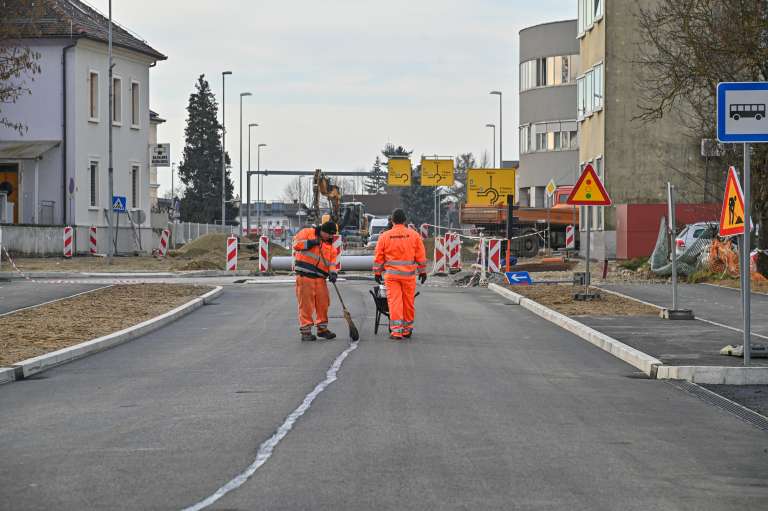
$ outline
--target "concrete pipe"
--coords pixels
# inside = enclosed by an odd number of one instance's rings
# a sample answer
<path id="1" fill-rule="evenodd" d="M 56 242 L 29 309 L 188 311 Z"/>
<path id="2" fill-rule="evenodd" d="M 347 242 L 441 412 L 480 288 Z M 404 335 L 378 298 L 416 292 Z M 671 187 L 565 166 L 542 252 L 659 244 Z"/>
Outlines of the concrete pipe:
<path id="1" fill-rule="evenodd" d="M 360 256 L 359 255 L 351 256 L 341 255 L 340 262 L 342 271 L 372 271 L 374 256 L 372 255 Z M 271 258 L 271 270 L 291 270 L 293 258 L 289 256 L 275 257 Z"/>

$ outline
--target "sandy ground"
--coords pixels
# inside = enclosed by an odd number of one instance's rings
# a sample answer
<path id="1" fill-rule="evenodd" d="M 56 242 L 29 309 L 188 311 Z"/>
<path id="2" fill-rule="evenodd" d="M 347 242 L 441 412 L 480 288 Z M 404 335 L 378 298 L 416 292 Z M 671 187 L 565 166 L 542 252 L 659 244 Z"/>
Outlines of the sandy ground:
<path id="1" fill-rule="evenodd" d="M 0 367 L 66 347 L 123 329 L 155 317 L 183 304 L 211 290 L 211 286 L 178 285 L 174 284 L 139 284 L 135 285 L 118 285 L 76 297 L 11 314 L 0 318 Z"/>
<path id="2" fill-rule="evenodd" d="M 535 285 L 531 286 L 507 286 L 513 291 L 568 316 L 588 315 L 592 316 L 643 315 L 658 315 L 658 309 L 630 300 L 606 293 L 600 293 L 601 299 L 586 302 L 574 300 L 574 293 L 576 289 L 571 285 Z M 583 286 L 578 289 L 583 292 Z"/>
<path id="3" fill-rule="evenodd" d="M 22 271 L 100 272 L 143 271 L 153 272 L 162 271 L 219 270 L 225 269 L 227 234 L 208 234 L 176 250 L 171 250 L 166 258 L 157 258 L 149 256 L 127 256 L 115 257 L 112 264 L 108 265 L 105 257 L 78 256 L 71 259 L 57 258 L 29 258 L 15 259 L 16 266 Z M 258 271 L 258 244 L 248 239 L 245 243 L 241 243 L 238 255 L 238 270 Z M 288 250 L 273 244 L 270 248 L 271 256 L 291 255 Z M 5 258 L 2 265 L 2 271 L 13 271 Z"/>

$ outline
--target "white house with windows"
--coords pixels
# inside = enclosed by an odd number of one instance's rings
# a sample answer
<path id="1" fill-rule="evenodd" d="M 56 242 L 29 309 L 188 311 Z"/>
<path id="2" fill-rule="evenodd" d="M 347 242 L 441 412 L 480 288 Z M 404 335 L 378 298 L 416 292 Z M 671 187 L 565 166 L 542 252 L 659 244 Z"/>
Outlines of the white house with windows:
<path id="1" fill-rule="evenodd" d="M 14 211 L 7 219 L 7 223 L 69 225 L 78 226 L 78 252 L 87 250 L 85 239 L 88 226 L 98 226 L 100 242 L 106 244 L 107 217 L 105 213 L 111 202 L 108 192 L 108 128 L 113 132 L 113 187 L 115 195 L 127 197 L 127 205 L 136 228 L 127 229 L 120 233 L 119 243 L 122 249 L 133 250 L 138 235 L 143 250 L 151 249 L 149 144 L 151 128 L 149 101 L 150 68 L 167 57 L 127 30 L 113 23 L 113 116 L 109 118 L 108 54 L 107 38 L 109 21 L 102 14 L 78 0 L 53 0 L 45 3 L 43 16 L 35 20 L 19 20 L 39 25 L 38 36 L 23 42 L 41 54 L 41 73 L 27 83 L 32 93 L 21 97 L 16 104 L 2 106 L 6 117 L 24 123 L 28 128 L 22 133 L 0 127 L 0 194 L 4 191 Z M 128 215 L 120 215 L 120 227 L 130 227 Z"/>

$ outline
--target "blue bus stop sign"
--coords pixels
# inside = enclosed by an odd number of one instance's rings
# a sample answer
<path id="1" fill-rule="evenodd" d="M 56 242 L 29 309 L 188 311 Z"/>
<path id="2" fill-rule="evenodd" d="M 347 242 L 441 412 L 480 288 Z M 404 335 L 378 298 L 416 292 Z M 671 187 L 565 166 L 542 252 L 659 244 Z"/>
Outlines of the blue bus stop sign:
<path id="1" fill-rule="evenodd" d="M 729 143 L 745 143 L 768 142 L 768 120 L 766 116 L 768 104 L 768 82 L 724 82 L 717 85 L 717 137 L 720 142 Z"/>

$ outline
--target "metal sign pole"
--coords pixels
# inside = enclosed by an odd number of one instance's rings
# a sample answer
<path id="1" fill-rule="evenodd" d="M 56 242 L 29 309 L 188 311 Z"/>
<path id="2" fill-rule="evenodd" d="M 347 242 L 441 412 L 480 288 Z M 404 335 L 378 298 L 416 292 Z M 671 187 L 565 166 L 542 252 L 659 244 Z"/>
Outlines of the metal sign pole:
<path id="1" fill-rule="evenodd" d="M 750 187 L 751 183 L 750 168 L 751 149 L 749 143 L 744 143 L 744 226 L 742 258 L 742 269 L 743 279 L 742 286 L 744 331 L 743 340 L 743 348 L 744 366 L 750 365 L 751 347 L 751 327 L 750 262 L 751 242 L 750 244 L 751 218 L 751 194 Z"/>
<path id="2" fill-rule="evenodd" d="M 591 206 L 585 206 L 587 216 L 586 223 L 586 261 L 585 284 L 585 300 L 589 300 L 589 287 L 591 279 L 590 268 L 590 249 L 591 215 Z"/>
<path id="3" fill-rule="evenodd" d="M 667 190 L 668 200 L 668 231 L 670 234 L 671 250 L 672 272 L 672 310 L 678 310 L 678 298 L 677 275 L 677 264 L 675 234 L 675 228 L 676 224 L 675 217 L 675 207 L 674 186 L 668 182 Z"/>

